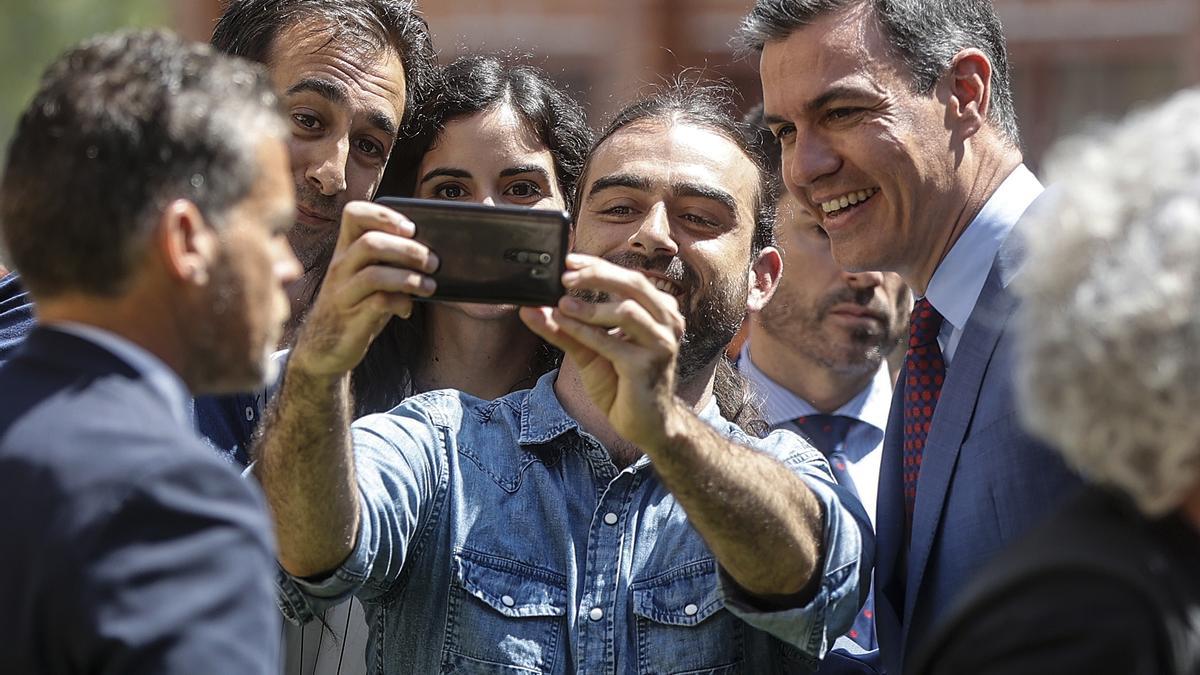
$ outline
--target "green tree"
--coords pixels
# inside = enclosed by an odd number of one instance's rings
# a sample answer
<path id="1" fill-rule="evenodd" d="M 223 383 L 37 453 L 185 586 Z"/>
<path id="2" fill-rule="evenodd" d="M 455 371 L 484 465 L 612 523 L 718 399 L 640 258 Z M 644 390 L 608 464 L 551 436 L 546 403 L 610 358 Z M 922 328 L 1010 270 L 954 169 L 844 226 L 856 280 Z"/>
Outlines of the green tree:
<path id="1" fill-rule="evenodd" d="M 7 146 L 19 114 L 33 95 L 42 71 L 64 50 L 85 37 L 123 27 L 166 25 L 170 19 L 170 4 L 165 0 L 0 0 L 0 89 L 3 93 L 0 97 L 0 157 L 7 156 Z"/>

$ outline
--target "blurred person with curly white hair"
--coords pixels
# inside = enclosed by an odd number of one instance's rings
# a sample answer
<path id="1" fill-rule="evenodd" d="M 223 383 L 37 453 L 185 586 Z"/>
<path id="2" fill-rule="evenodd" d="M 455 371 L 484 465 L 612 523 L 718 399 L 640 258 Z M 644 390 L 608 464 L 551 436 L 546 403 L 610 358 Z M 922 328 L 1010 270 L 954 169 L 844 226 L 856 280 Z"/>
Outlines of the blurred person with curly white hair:
<path id="1" fill-rule="evenodd" d="M 908 673 L 1200 673 L 1200 124 L 1200 90 L 1190 90 L 1103 133 L 1061 144 L 1049 171 L 1060 192 L 1023 224 L 1030 254 L 1018 288 L 1023 297 L 1017 385 L 1029 429 L 1054 444 L 1091 485 L 1041 528 L 996 559 L 981 575 Z"/>

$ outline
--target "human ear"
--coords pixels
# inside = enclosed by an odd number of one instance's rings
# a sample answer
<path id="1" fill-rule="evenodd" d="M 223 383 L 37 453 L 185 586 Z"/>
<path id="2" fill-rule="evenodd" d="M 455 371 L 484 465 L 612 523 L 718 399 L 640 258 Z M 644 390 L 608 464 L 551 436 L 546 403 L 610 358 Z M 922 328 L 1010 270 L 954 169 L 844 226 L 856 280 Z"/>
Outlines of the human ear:
<path id="1" fill-rule="evenodd" d="M 216 234 L 193 203 L 184 199 L 178 199 L 171 202 L 163 211 L 159 219 L 154 235 L 155 247 L 169 278 L 181 285 L 202 286 L 208 284 L 211 265 L 216 256 L 218 245 Z"/>
<path id="2" fill-rule="evenodd" d="M 783 260 L 779 251 L 774 247 L 764 247 L 748 271 L 749 291 L 747 302 L 747 310 L 753 313 L 761 311 L 770 300 L 777 288 L 783 269 Z"/>
<path id="3" fill-rule="evenodd" d="M 945 84 L 948 88 L 948 116 L 963 137 L 970 137 L 985 125 L 990 106 L 992 65 L 986 55 L 978 49 L 971 48 L 963 50 L 956 54 L 945 77 Z"/>

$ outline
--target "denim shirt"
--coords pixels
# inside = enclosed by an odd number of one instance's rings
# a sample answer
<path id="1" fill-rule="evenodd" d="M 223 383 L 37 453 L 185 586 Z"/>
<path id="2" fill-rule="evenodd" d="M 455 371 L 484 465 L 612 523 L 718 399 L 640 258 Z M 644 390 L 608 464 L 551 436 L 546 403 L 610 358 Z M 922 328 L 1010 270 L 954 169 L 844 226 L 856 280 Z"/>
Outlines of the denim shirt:
<path id="1" fill-rule="evenodd" d="M 370 673 L 734 673 L 809 672 L 833 641 L 850 626 L 867 585 L 873 553 L 872 531 L 862 506 L 834 483 L 823 456 L 795 435 L 781 430 L 762 440 L 750 438 L 709 405 L 700 416 L 730 438 L 777 457 L 813 490 L 824 510 L 824 553 L 819 588 L 806 606 L 779 611 L 763 611 L 726 576 L 672 494 L 659 482 L 646 456 L 623 470 L 614 465 L 607 451 L 565 412 L 554 393 L 555 371 L 543 376 L 535 387 L 489 402 L 449 390 L 414 396 L 389 413 L 365 417 L 353 425 L 352 434 L 361 507 L 360 529 L 354 550 L 339 569 L 317 581 L 281 576 L 281 606 L 289 619 L 303 621 L 354 592 L 365 603 L 371 634 L 367 657 Z"/>

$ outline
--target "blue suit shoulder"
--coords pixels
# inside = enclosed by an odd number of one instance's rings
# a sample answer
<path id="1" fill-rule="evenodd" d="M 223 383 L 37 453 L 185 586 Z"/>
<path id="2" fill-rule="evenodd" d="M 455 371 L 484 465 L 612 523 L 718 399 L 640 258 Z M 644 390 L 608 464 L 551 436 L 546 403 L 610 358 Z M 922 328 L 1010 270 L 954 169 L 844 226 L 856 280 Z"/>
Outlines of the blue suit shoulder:
<path id="1" fill-rule="evenodd" d="M 273 546 L 262 497 L 227 464 L 211 453 L 133 370 L 100 348 L 59 333 L 42 340 L 37 331 L 0 371 L 0 509 L 23 515 L 0 522 L 6 553 L 0 560 L 0 575 L 22 591 L 6 603 L 7 611 L 0 615 L 0 631 L 21 647 L 0 654 L 0 672 L 75 672 L 81 669 L 114 672 L 270 672 L 276 660 L 274 648 L 279 619 L 273 603 Z"/>

